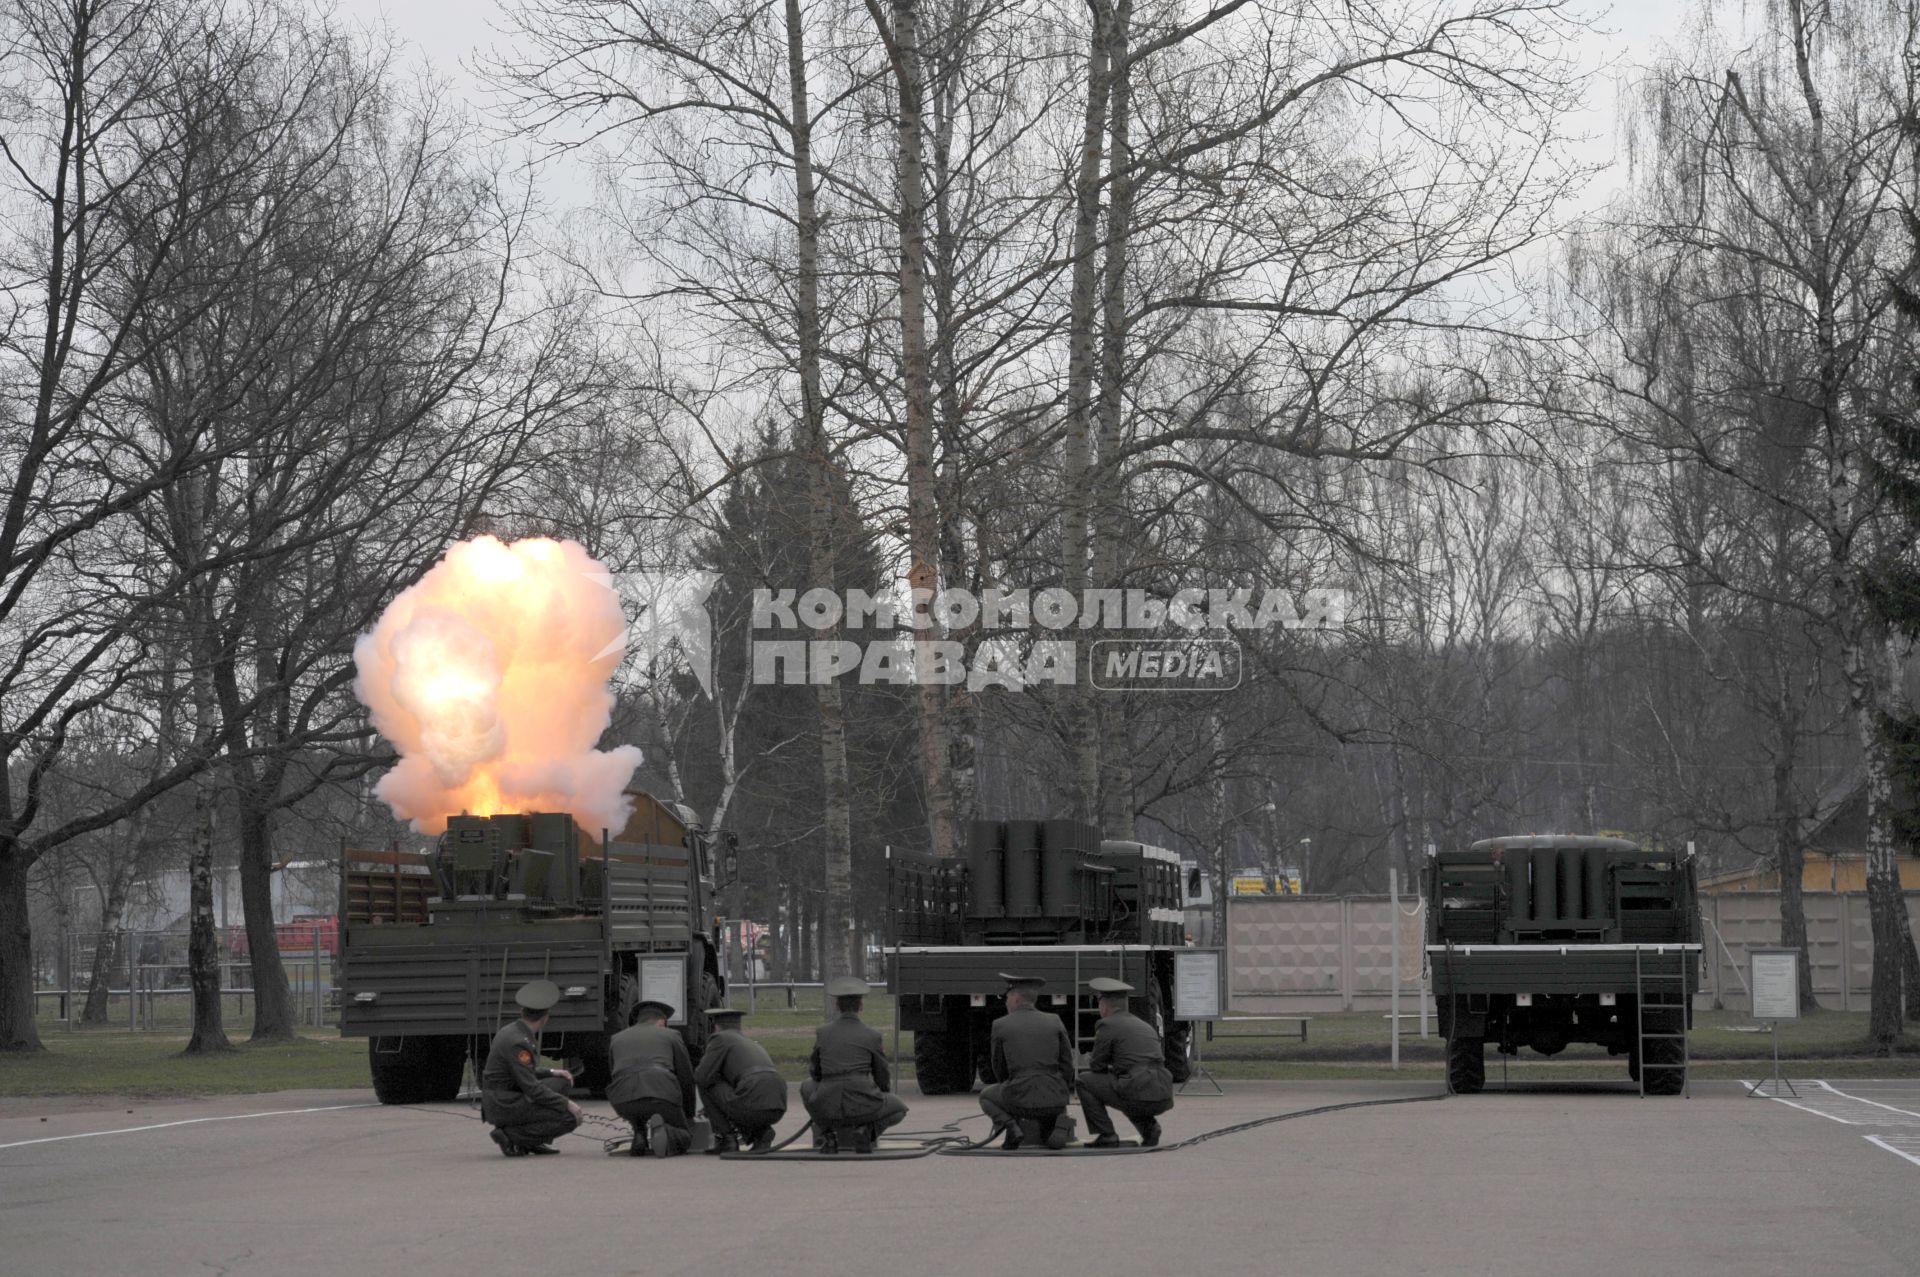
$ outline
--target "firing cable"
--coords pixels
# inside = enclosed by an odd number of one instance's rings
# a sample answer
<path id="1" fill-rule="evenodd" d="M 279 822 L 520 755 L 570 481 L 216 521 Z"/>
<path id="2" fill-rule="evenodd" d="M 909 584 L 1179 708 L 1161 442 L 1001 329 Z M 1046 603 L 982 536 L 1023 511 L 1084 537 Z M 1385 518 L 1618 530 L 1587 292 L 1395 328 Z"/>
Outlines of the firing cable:
<path id="1" fill-rule="evenodd" d="M 735 1151 L 719 1154 L 720 1161 L 779 1161 L 914 1160 L 932 1155 L 1041 1156 L 1135 1155 L 1183 1151 L 1212 1140 L 1291 1120 L 1361 1109 L 1437 1101 L 1448 1097 L 1445 1091 L 1428 1094 L 1346 1102 L 1269 1115 L 1205 1131 L 1183 1139 L 1147 1148 L 1131 1145 L 1100 1149 L 1085 1146 L 1056 1150 L 1042 1146 L 1012 1150 L 987 1147 L 992 1131 L 980 1141 L 970 1141 L 960 1129 L 964 1123 L 985 1119 L 985 1114 L 964 1115 L 932 1130 L 881 1133 L 888 1142 L 917 1141 L 918 1148 L 878 1148 L 871 1154 L 829 1155 L 810 1150 L 785 1152 L 814 1128 L 811 1120 L 765 1152 Z M 600 1143 L 610 1156 L 630 1148 L 633 1135 L 625 1121 L 586 1111 L 580 1125 L 619 1131 L 617 1135 L 604 1138 L 579 1129 L 568 1134 Z M 420 1111 L 481 1122 L 478 1090 L 459 1096 L 466 1112 L 439 1108 L 415 1108 Z"/>

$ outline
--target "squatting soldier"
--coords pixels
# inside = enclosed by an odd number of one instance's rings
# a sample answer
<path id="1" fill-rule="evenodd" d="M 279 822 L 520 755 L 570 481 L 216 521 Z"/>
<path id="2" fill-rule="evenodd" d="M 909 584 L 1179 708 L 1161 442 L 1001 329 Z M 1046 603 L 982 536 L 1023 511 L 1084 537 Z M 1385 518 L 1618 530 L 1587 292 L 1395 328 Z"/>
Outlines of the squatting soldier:
<path id="1" fill-rule="evenodd" d="M 615 1113 L 632 1124 L 634 1136 L 629 1155 L 668 1157 L 685 1153 L 693 1143 L 690 1117 L 695 1105 L 696 1090 L 691 1057 L 680 1033 L 666 1026 L 675 1009 L 663 1002 L 645 999 L 634 1009 L 632 1026 L 613 1036 L 609 1044 L 611 1075 L 606 1094 Z"/>
<path id="2" fill-rule="evenodd" d="M 1127 1002 L 1133 986 L 1103 976 L 1087 982 L 1098 996 L 1100 1018 L 1087 1070 L 1080 1075 L 1076 1087 L 1094 1148 L 1114 1147 L 1121 1144 L 1107 1108 L 1118 1108 L 1139 1131 L 1142 1147 L 1156 1147 L 1162 1133 L 1156 1118 L 1173 1107 L 1173 1082 L 1165 1061 L 1161 1038 L 1151 1025 L 1130 1013 Z"/>
<path id="3" fill-rule="evenodd" d="M 714 1027 L 694 1076 L 715 1137 L 710 1153 L 737 1151 L 742 1139 L 750 1143 L 752 1152 L 765 1152 L 773 1145 L 775 1124 L 785 1114 L 788 1101 L 786 1083 L 775 1068 L 768 1051 L 739 1031 L 743 1010 L 713 1007 L 706 1012 Z"/>
<path id="4" fill-rule="evenodd" d="M 1068 1128 L 1059 1122 L 1074 1094 L 1073 1047 L 1061 1018 L 1037 1009 L 1038 996 L 1045 980 L 1001 973 L 1008 982 L 1007 1013 L 992 1024 L 989 1054 L 994 1075 L 1004 1080 L 983 1088 L 979 1103 L 994 1124 L 983 1143 L 989 1143 L 1004 1130 L 1006 1149 L 1017 1149 L 1022 1141 L 1020 1119 L 1038 1119 L 1049 1148 L 1060 1149 L 1068 1142 Z"/>
<path id="5" fill-rule="evenodd" d="M 492 1125 L 491 1138 L 506 1157 L 559 1152 L 549 1141 L 576 1130 L 584 1113 L 565 1093 L 574 1080 L 568 1070 L 539 1067 L 537 1037 L 548 1021 L 550 1010 L 560 997 L 560 990 L 552 981 L 540 980 L 523 985 L 515 995 L 522 1015 L 501 1028 L 493 1038 L 481 1079 L 483 1119 Z"/>
<path id="6" fill-rule="evenodd" d="M 816 1042 L 809 1060 L 809 1080 L 801 1085 L 801 1098 L 814 1124 L 816 1149 L 838 1153 L 837 1132 L 844 1127 L 856 1127 L 855 1152 L 870 1152 L 879 1133 L 903 1120 L 908 1108 L 890 1089 L 890 1076 L 879 1033 L 858 1019 L 868 987 L 864 981 L 854 977 L 838 977 L 827 986 L 826 995 L 834 999 L 838 1015 L 816 1029 Z"/>

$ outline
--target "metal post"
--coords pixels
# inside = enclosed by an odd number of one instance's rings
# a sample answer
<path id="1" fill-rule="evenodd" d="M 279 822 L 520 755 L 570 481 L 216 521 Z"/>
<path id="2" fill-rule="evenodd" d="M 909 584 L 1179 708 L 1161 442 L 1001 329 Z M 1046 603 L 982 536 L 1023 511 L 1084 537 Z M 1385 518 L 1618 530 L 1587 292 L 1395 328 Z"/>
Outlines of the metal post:
<path id="1" fill-rule="evenodd" d="M 316 922 L 311 930 L 313 969 L 313 1027 L 319 1028 L 322 1023 L 321 964 L 321 942 L 319 926 Z"/>
<path id="2" fill-rule="evenodd" d="M 129 1002 L 129 1031 L 135 1030 L 137 1026 L 135 1021 L 136 1005 L 135 982 L 134 976 L 135 970 L 137 942 L 137 932 L 123 932 L 127 949 L 127 994 Z"/>
<path id="3" fill-rule="evenodd" d="M 1401 976 L 1400 971 L 1399 881 L 1397 867 L 1389 867 L 1389 889 L 1391 916 L 1391 996 L 1390 1000 L 1391 1020 L 1391 1067 L 1396 1071 L 1399 1067 L 1399 1020 Z"/>

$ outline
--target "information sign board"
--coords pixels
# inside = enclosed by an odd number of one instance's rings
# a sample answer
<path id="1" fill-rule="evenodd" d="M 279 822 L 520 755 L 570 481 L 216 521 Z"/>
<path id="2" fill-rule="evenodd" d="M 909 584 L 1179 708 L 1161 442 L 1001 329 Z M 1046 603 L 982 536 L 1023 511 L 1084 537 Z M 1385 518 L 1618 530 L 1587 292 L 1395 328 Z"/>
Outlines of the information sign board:
<path id="1" fill-rule="evenodd" d="M 1183 1021 L 1204 1021 L 1221 1019 L 1221 953 L 1217 950 L 1177 950 L 1174 955 L 1175 979 L 1173 1019 Z"/>
<path id="2" fill-rule="evenodd" d="M 676 1009 L 668 1022 L 676 1026 L 686 1024 L 686 1009 L 681 1004 L 685 1001 L 684 958 L 644 958 L 640 960 L 640 1001 L 657 1001 Z"/>
<path id="3" fill-rule="evenodd" d="M 1800 1016 L 1798 971 L 1799 951 L 1788 948 L 1749 949 L 1752 1016 L 1759 1020 L 1797 1020 Z"/>

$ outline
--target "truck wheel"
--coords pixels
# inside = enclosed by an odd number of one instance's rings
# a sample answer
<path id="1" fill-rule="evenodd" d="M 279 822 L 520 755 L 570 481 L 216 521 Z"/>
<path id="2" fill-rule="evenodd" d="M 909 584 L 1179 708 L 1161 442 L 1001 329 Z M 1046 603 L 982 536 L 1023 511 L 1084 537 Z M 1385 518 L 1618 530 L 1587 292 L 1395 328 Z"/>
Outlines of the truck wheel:
<path id="1" fill-rule="evenodd" d="M 1149 981 L 1144 1019 L 1162 1035 L 1163 1060 L 1175 1084 L 1184 1084 L 1189 1080 L 1192 1072 L 1191 1049 L 1192 1022 L 1172 1021 L 1169 1009 L 1172 1005 L 1171 988 L 1171 968 Z"/>
<path id="2" fill-rule="evenodd" d="M 1456 1094 L 1476 1094 L 1483 1090 L 1485 1077 L 1484 1038 L 1457 1036 L 1447 1040 L 1447 1074 L 1449 1089 Z"/>
<path id="3" fill-rule="evenodd" d="M 575 1078 L 575 1085 L 585 1089 L 592 1098 L 603 1099 L 610 1079 L 610 1041 L 612 1036 L 626 1027 L 638 999 L 639 987 L 637 975 L 624 971 L 616 979 L 612 1004 L 607 1009 L 607 1025 L 602 1033 L 594 1035 L 581 1034 L 569 1037 L 568 1048 L 580 1060 L 580 1068 Z"/>
<path id="4" fill-rule="evenodd" d="M 1684 1090 L 1686 1075 L 1685 1069 L 1680 1067 L 1653 1067 L 1645 1069 L 1644 1086 L 1646 1094 L 1666 1096 L 1677 1095 Z M 1683 1064 L 1683 1045 L 1676 1039 L 1656 1039 L 1646 1042 L 1646 1063 L 1657 1066 L 1677 1066 Z"/>
<path id="5" fill-rule="evenodd" d="M 1192 1068 L 1191 1056 L 1193 1024 L 1187 1021 L 1172 1022 L 1163 1040 L 1163 1052 L 1169 1073 L 1176 1084 L 1183 1084 L 1190 1079 Z"/>
<path id="6" fill-rule="evenodd" d="M 369 1063 L 375 1097 L 385 1105 L 451 1102 L 458 1097 L 467 1040 L 463 1037 L 408 1036 L 396 1039 L 376 1037 L 369 1038 Z"/>
<path id="7" fill-rule="evenodd" d="M 933 1096 L 970 1091 L 973 1083 L 973 1062 L 971 1058 L 971 1043 L 967 1035 L 944 1031 L 915 1031 L 913 1049 L 917 1084 L 922 1096 Z"/>

